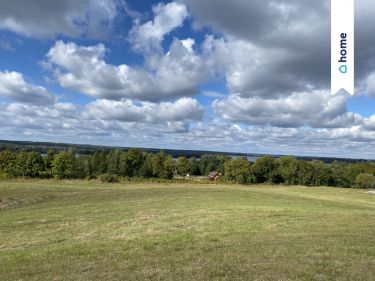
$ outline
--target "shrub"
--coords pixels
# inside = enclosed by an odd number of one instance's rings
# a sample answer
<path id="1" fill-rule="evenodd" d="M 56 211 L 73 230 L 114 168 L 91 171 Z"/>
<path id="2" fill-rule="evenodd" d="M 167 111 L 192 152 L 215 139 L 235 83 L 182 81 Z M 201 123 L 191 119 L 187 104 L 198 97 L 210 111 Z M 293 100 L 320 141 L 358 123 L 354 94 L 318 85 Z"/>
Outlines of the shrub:
<path id="1" fill-rule="evenodd" d="M 372 174 L 366 173 L 362 173 L 358 175 L 355 182 L 356 183 L 356 187 L 364 189 L 369 189 L 374 187 L 375 185 L 375 176 Z"/>
<path id="2" fill-rule="evenodd" d="M 86 180 L 93 180 L 97 179 L 97 177 L 93 175 L 88 175 L 87 177 L 86 175 Z"/>
<path id="3" fill-rule="evenodd" d="M 110 174 L 103 174 L 99 176 L 99 178 L 102 182 L 111 183 L 115 183 L 119 181 L 118 175 Z"/>
<path id="4" fill-rule="evenodd" d="M 52 175 L 47 171 L 42 171 L 44 172 L 40 172 L 38 176 L 38 178 L 44 179 L 48 179 L 52 178 Z"/>

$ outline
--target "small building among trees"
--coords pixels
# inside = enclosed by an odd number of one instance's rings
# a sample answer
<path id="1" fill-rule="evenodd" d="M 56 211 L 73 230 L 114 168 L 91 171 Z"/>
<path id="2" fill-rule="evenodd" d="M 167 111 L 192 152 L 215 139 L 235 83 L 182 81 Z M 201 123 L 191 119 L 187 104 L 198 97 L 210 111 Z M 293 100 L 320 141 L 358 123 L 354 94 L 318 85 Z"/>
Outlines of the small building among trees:
<path id="1" fill-rule="evenodd" d="M 213 171 L 208 175 L 208 179 L 212 181 L 216 181 L 220 179 L 222 175 L 222 174 L 215 171 Z"/>

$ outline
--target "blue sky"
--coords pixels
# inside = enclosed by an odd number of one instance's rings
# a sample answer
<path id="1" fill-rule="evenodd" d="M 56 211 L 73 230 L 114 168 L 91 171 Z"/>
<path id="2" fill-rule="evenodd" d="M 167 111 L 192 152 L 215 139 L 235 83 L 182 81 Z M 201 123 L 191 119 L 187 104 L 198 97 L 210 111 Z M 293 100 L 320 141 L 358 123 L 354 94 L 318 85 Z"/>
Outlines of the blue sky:
<path id="1" fill-rule="evenodd" d="M 370 11 L 375 7 L 375 0 L 366 0 L 356 4 L 356 96 L 330 95 L 330 8 L 326 1 L 276 1 L 206 0 L 150 1 L 112 0 L 54 1 L 46 5 L 44 0 L 4 0 L 0 4 L 0 139 L 44 141 L 163 148 L 194 149 L 283 154 L 375 158 L 375 152 L 372 148 L 375 143 L 375 39 L 368 34 L 375 26 L 375 20 Z"/>

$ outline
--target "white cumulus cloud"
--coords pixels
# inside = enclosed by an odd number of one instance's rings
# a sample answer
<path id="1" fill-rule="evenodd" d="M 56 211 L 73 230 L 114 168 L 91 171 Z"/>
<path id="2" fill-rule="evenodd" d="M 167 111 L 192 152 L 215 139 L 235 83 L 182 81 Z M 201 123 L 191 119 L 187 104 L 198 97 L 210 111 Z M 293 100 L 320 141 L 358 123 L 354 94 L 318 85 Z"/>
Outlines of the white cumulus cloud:
<path id="1" fill-rule="evenodd" d="M 56 99 L 54 95 L 48 92 L 46 88 L 27 83 L 24 79 L 23 75 L 20 73 L 12 71 L 12 72 L 7 71 L 1 72 L 0 70 L 0 96 L 4 96 L 13 100 L 14 101 L 32 104 L 53 104 Z"/>
<path id="2" fill-rule="evenodd" d="M 107 100 L 97 100 L 87 105 L 85 110 L 86 115 L 95 118 L 99 118 L 105 120 L 116 120 L 124 122 L 156 123 L 179 121 L 200 121 L 203 117 L 204 110 L 197 100 L 189 98 L 181 98 L 174 102 L 163 102 L 158 104 L 147 102 L 143 102 L 140 104 L 136 104 L 130 100 L 115 101 Z"/>
<path id="3" fill-rule="evenodd" d="M 213 109 L 225 119 L 252 125 L 269 125 L 279 127 L 296 127 L 309 126 L 315 128 L 325 128 L 348 127 L 362 121 L 362 117 L 360 115 L 347 112 L 346 103 L 347 96 L 341 95 L 331 96 L 328 91 L 314 91 L 306 92 L 294 93 L 286 97 L 279 98 L 265 99 L 257 97 L 244 98 L 239 95 L 230 95 L 227 99 L 213 101 Z"/>
<path id="4" fill-rule="evenodd" d="M 186 6 L 182 4 L 173 2 L 167 4 L 161 3 L 158 4 L 153 7 L 154 19 L 146 22 L 142 24 L 136 24 L 130 32 L 131 41 L 135 50 L 148 53 L 156 50 L 160 49 L 160 45 L 164 38 L 164 36 L 168 34 L 175 29 L 182 26 L 183 22 L 187 18 L 188 14 Z"/>
<path id="5" fill-rule="evenodd" d="M 163 56 L 158 62 L 157 68 L 153 70 L 149 70 L 139 67 L 133 67 L 125 64 L 116 66 L 116 65 L 107 64 L 104 60 L 106 49 L 102 44 L 87 47 L 85 46 L 79 46 L 74 43 L 66 43 L 59 41 L 50 49 L 47 55 L 47 63 L 55 68 L 55 75 L 59 83 L 62 87 L 77 91 L 84 94 L 95 98 L 116 99 L 128 98 L 149 101 L 160 101 L 164 99 L 168 99 L 194 95 L 199 92 L 198 88 L 199 84 L 205 81 L 208 75 L 202 58 L 192 50 L 192 41 L 186 41 L 174 40 L 168 53 Z"/>
<path id="6" fill-rule="evenodd" d="M 2 0 L 0 3 L 0 29 L 6 29 L 26 36 L 40 38 L 49 38 L 58 35 L 64 35 L 74 37 L 81 37 L 100 38 L 105 37 L 112 27 L 116 18 L 124 5 L 123 0 L 108 0 L 104 1 L 98 0 L 55 0 L 51 1 L 39 0 Z"/>

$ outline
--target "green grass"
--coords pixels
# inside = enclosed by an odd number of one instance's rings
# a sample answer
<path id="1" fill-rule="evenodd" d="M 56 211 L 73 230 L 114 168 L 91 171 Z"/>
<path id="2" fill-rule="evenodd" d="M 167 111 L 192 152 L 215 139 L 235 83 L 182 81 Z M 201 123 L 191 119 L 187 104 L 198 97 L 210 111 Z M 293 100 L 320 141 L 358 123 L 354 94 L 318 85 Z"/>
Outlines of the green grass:
<path id="1" fill-rule="evenodd" d="M 0 182 L 0 280 L 193 280 L 375 280 L 375 196 L 360 190 L 325 188 L 242 186 L 175 184 L 104 184 L 84 182 L 22 181 Z"/>

